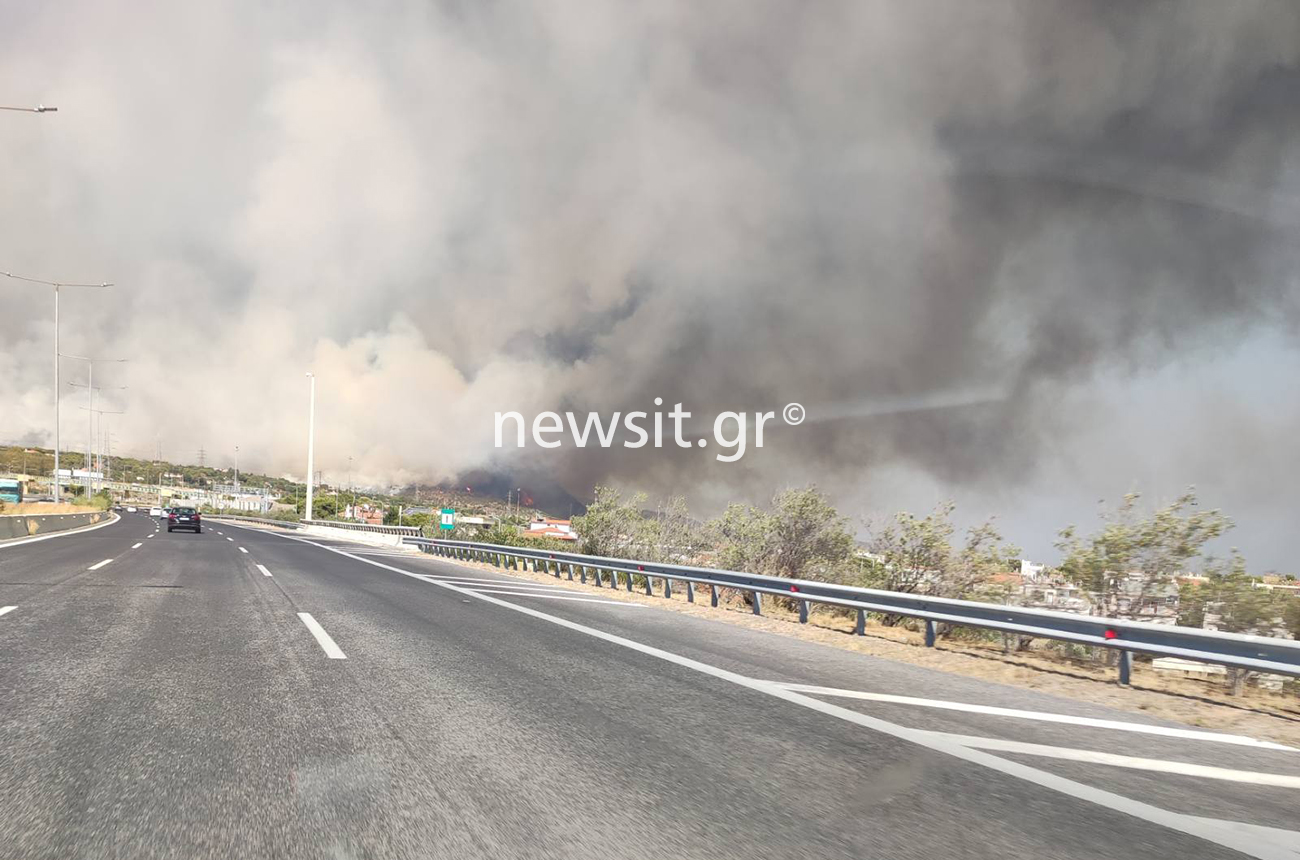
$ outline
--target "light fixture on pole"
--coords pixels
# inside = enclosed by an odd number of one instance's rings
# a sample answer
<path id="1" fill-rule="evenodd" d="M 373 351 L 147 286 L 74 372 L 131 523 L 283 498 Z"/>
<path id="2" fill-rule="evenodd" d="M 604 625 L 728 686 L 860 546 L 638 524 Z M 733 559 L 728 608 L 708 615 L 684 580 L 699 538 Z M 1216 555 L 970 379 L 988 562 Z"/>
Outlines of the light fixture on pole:
<path id="1" fill-rule="evenodd" d="M 46 113 L 57 112 L 59 108 L 52 106 L 38 105 L 35 107 L 5 106 L 0 105 L 0 110 L 37 113 Z"/>
<path id="2" fill-rule="evenodd" d="M 54 293 L 54 446 L 54 465 L 52 481 L 53 498 L 56 504 L 62 501 L 59 471 L 60 445 L 60 384 L 59 361 L 59 292 L 61 287 L 94 288 L 104 288 L 114 285 L 106 281 L 98 284 L 56 282 L 16 275 L 4 270 L 1 274 L 12 279 L 34 284 L 53 287 Z"/>

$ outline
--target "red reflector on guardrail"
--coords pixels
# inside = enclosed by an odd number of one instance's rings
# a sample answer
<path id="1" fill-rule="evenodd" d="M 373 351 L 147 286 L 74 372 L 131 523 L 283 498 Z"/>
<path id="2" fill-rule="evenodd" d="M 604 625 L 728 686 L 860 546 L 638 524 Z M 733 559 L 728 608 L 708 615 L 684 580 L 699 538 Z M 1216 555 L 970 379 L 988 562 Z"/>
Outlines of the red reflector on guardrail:
<path id="1" fill-rule="evenodd" d="M 799 590 L 797 586 L 795 585 L 791 585 L 790 587 L 790 591 L 793 592 L 798 592 Z"/>
<path id="2" fill-rule="evenodd" d="M 1118 631 L 1112 628 L 1108 628 L 1104 631 L 1103 635 L 1105 639 L 1110 640 L 1119 638 L 1119 634 Z"/>

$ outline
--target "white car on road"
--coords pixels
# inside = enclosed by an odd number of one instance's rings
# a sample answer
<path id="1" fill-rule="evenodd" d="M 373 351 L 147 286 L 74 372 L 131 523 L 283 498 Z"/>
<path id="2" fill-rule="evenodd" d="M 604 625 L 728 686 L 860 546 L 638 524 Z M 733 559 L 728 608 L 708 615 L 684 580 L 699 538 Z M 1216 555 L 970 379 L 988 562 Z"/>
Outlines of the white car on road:
<path id="1" fill-rule="evenodd" d="M 160 518 L 164 516 L 164 509 L 160 507 L 155 506 L 150 509 L 150 516 Z"/>

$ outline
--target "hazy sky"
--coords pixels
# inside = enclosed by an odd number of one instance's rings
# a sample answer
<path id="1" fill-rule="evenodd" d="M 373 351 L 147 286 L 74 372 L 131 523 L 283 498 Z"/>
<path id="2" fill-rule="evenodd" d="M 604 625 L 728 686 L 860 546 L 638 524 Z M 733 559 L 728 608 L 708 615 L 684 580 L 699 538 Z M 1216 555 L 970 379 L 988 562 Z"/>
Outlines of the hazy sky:
<path id="1" fill-rule="evenodd" d="M 1300 6 L 1290 2 L 979 2 L 538 2 L 0 3 L 0 104 L 57 104 L 59 114 L 0 113 L 0 270 L 56 280 L 116 282 L 111 291 L 64 294 L 65 351 L 132 359 L 96 377 L 127 391 L 106 392 L 119 451 L 193 461 L 202 446 L 211 461 L 278 473 L 305 473 L 306 370 L 318 374 L 318 468 L 338 479 L 351 455 L 361 482 L 448 479 L 474 469 L 548 476 L 581 499 L 600 481 L 688 496 L 702 515 L 730 499 L 759 501 L 781 487 L 818 482 L 855 518 L 955 499 L 965 519 L 998 513 L 1006 533 L 1035 557 L 1049 557 L 1052 533 L 1132 489 L 1165 501 L 1189 484 L 1240 523 L 1231 537 L 1257 569 L 1299 570 L 1291 550 L 1300 494 L 1297 262 L 1300 258 Z M 701 413 L 805 404 L 810 419 L 799 428 L 777 428 L 739 463 L 718 464 L 712 451 L 537 451 L 511 458 L 492 449 L 493 411 L 652 409 L 656 395 Z M 51 294 L 0 277 L 0 439 L 51 444 Z M 65 386 L 64 447 L 85 447 L 81 391 Z"/>

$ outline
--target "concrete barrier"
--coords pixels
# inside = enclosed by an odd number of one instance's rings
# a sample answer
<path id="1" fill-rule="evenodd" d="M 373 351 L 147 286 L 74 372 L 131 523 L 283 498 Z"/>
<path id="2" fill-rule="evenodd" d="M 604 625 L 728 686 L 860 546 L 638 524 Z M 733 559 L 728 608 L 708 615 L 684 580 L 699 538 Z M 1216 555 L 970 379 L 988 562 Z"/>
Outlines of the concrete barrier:
<path id="1" fill-rule="evenodd" d="M 0 540 L 18 538 L 73 529 L 101 522 L 111 515 L 105 511 L 83 513 L 36 515 L 0 515 Z"/>

